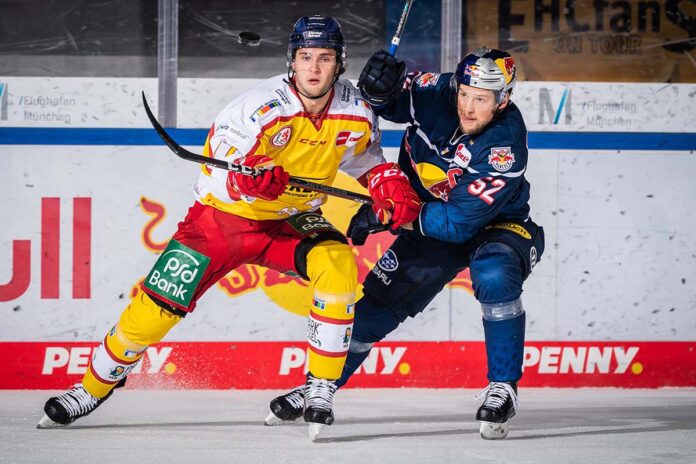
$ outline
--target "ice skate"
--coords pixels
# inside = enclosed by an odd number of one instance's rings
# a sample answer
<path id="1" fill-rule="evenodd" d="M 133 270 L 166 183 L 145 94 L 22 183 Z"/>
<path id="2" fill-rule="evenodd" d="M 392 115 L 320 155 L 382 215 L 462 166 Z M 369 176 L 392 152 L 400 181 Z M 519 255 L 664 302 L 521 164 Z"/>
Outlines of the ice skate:
<path id="1" fill-rule="evenodd" d="M 81 383 L 76 384 L 72 389 L 65 393 L 56 397 L 52 397 L 45 403 L 44 410 L 44 414 L 37 425 L 39 429 L 59 427 L 68 425 L 76 420 L 89 414 L 110 397 L 114 389 L 125 385 L 125 377 L 105 397 L 100 399 L 93 396 L 85 390 Z"/>
<path id="2" fill-rule="evenodd" d="M 304 394 L 305 384 L 294 389 L 289 392 L 274 399 L 270 403 L 270 412 L 265 420 L 265 425 L 271 426 L 288 424 L 303 416 L 305 401 L 305 392 Z"/>
<path id="3" fill-rule="evenodd" d="M 517 395 L 517 386 L 516 382 L 511 383 L 503 382 L 492 382 L 476 397 L 479 398 L 485 394 L 485 398 L 484 402 L 478 410 L 475 418 L 480 422 L 480 433 L 482 438 L 488 440 L 503 439 L 508 435 L 509 429 L 509 419 L 515 416 L 518 404 Z"/>
<path id="4" fill-rule="evenodd" d="M 305 400 L 306 406 L 304 412 L 304 419 L 309 425 L 309 439 L 315 442 L 325 425 L 331 425 L 334 421 L 334 415 L 332 409 L 333 397 L 337 389 L 335 382 L 330 380 L 316 378 L 308 373 L 305 389 Z"/>

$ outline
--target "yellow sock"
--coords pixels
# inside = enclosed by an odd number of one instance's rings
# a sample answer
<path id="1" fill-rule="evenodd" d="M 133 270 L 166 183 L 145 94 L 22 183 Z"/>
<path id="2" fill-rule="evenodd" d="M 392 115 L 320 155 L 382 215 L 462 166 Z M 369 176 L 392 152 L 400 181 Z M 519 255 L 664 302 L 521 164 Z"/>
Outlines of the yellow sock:
<path id="1" fill-rule="evenodd" d="M 83 386 L 89 393 L 98 398 L 103 398 L 132 370 L 143 355 L 148 346 L 159 341 L 180 321 L 181 317 L 167 312 L 154 303 L 150 297 L 141 291 L 124 310 L 118 322 L 107 334 L 103 342 L 95 351 L 86 373 L 82 380 Z"/>
<path id="2" fill-rule="evenodd" d="M 351 338 L 354 315 L 355 293 L 357 286 L 357 268 L 352 251 L 348 246 L 336 241 L 327 241 L 319 244 L 310 250 L 307 259 L 307 274 L 315 291 L 312 305 L 308 320 L 307 338 L 309 343 L 309 370 L 314 377 L 335 380 L 341 376 Z"/>

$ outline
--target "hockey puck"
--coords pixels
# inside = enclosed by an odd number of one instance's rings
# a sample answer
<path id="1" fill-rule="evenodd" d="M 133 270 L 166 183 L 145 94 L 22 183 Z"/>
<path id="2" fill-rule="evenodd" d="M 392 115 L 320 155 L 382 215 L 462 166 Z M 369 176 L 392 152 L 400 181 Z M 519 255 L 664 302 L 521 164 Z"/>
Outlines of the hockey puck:
<path id="1" fill-rule="evenodd" d="M 240 32 L 238 36 L 238 43 L 246 46 L 253 47 L 259 46 L 261 39 L 259 34 L 252 32 L 247 31 L 243 32 Z"/>

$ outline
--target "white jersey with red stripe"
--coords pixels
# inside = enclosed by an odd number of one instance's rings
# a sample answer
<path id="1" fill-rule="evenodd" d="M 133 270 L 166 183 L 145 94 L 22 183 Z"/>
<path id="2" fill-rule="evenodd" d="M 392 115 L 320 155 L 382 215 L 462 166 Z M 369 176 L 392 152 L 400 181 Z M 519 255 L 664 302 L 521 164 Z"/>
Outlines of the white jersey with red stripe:
<path id="1" fill-rule="evenodd" d="M 357 179 L 376 165 L 384 162 L 380 141 L 380 133 L 374 113 L 349 80 L 340 79 L 334 84 L 329 102 L 318 120 L 312 121 L 295 90 L 288 83 L 285 75 L 279 75 L 254 86 L 236 98 L 218 115 L 205 143 L 204 155 L 228 161 L 251 155 L 264 155 L 272 158 L 275 165 L 282 166 L 291 176 L 325 185 L 331 185 L 339 169 Z M 289 186 L 277 200 L 269 201 L 258 198 L 243 197 L 230 186 L 226 170 L 204 166 L 194 190 L 198 201 L 230 213 L 255 220 L 282 219 L 301 212 L 317 210 L 326 200 L 326 195 Z"/>

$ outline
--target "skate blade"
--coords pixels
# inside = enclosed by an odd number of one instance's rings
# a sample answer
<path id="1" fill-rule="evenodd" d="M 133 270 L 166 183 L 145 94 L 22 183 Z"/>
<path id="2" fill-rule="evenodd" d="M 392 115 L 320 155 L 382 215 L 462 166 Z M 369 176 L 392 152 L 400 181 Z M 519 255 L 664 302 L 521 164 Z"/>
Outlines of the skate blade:
<path id="1" fill-rule="evenodd" d="M 36 427 L 38 429 L 48 429 L 53 428 L 64 427 L 65 425 L 57 423 L 52 420 L 45 414 L 43 416 L 38 423 Z"/>
<path id="2" fill-rule="evenodd" d="M 270 412 L 268 416 L 266 418 L 264 422 L 265 426 L 276 426 L 289 425 L 295 423 L 295 421 L 291 420 L 283 420 L 279 418 L 272 412 Z"/>
<path id="3" fill-rule="evenodd" d="M 308 432 L 309 430 L 309 437 L 312 442 L 315 442 L 319 436 L 321 431 L 324 427 L 324 424 L 316 423 L 309 423 Z"/>
<path id="4" fill-rule="evenodd" d="M 509 421 L 502 423 L 487 422 L 481 421 L 480 426 L 480 432 L 481 438 L 488 440 L 492 440 L 503 439 L 507 437 L 509 430 Z"/>

